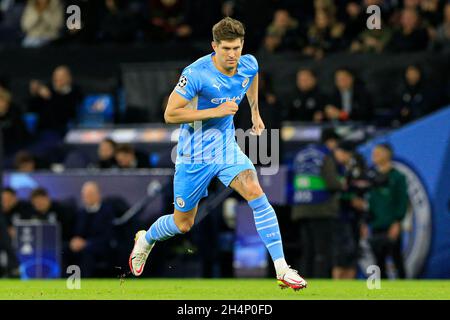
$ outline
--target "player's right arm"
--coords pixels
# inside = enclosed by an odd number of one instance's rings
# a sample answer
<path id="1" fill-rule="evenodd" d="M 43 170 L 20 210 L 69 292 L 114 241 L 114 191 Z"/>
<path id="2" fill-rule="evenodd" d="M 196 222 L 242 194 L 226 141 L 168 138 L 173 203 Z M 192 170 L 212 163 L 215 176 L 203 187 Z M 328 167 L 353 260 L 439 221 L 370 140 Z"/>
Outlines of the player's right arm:
<path id="1" fill-rule="evenodd" d="M 233 101 L 229 101 L 222 104 L 215 108 L 211 108 L 202 110 L 198 110 L 187 108 L 186 107 L 190 101 L 185 98 L 174 90 L 169 97 L 166 109 L 164 115 L 165 122 L 169 124 L 173 124 L 190 123 L 196 121 L 208 120 L 207 119 L 224 117 L 230 115 L 234 115 L 238 109 L 238 105 Z"/>

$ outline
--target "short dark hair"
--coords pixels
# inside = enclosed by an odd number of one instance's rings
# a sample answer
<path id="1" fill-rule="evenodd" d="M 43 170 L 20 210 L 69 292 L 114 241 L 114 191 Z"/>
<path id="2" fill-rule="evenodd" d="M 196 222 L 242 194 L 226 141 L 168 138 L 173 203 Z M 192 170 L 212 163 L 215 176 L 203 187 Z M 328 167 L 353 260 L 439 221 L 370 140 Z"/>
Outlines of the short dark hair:
<path id="1" fill-rule="evenodd" d="M 339 142 L 340 138 L 340 137 L 333 128 L 325 128 L 327 129 L 323 129 L 321 135 L 321 142 L 324 143 L 325 143 L 330 140 L 335 140 Z"/>
<path id="2" fill-rule="evenodd" d="M 355 73 L 351 68 L 345 66 L 335 69 L 334 75 L 335 73 L 335 75 L 339 72 L 344 72 L 349 74 L 353 77 L 355 77 Z"/>
<path id="3" fill-rule="evenodd" d="M 347 140 L 344 140 L 339 143 L 337 148 L 343 151 L 351 153 L 354 152 L 355 148 L 355 144 L 351 141 Z"/>
<path id="4" fill-rule="evenodd" d="M 317 74 L 313 69 L 309 68 L 301 68 L 297 70 L 297 74 L 299 74 L 301 72 L 305 72 L 309 73 L 315 78 L 317 78 Z"/>
<path id="5" fill-rule="evenodd" d="M 391 158 L 392 158 L 394 151 L 394 150 L 391 144 L 387 143 L 380 143 L 375 146 L 376 147 L 377 147 L 385 149 L 389 153 L 390 157 Z"/>
<path id="6" fill-rule="evenodd" d="M 112 148 L 116 148 L 117 147 L 117 143 L 111 138 L 108 138 L 110 137 L 104 139 L 100 142 L 102 143 L 105 142 L 110 144 L 114 147 Z"/>
<path id="7" fill-rule="evenodd" d="M 219 43 L 224 40 L 225 41 L 234 40 L 238 38 L 243 40 L 245 35 L 245 28 L 243 24 L 239 21 L 229 17 L 224 18 L 214 25 L 212 29 L 213 39 L 215 42 Z"/>
<path id="8" fill-rule="evenodd" d="M 14 159 L 14 164 L 16 168 L 19 168 L 22 164 L 31 162 L 35 162 L 34 156 L 30 153 L 28 151 L 22 150 L 17 153 Z"/>
<path id="9" fill-rule="evenodd" d="M 135 154 L 135 150 L 133 146 L 130 144 L 119 144 L 121 145 L 117 145 L 116 149 L 116 153 L 120 153 Z"/>
<path id="10" fill-rule="evenodd" d="M 15 197 L 17 194 L 16 190 L 12 189 L 14 188 L 8 187 L 4 187 L 2 190 L 2 192 L 5 192 L 13 194 Z"/>
<path id="11" fill-rule="evenodd" d="M 36 197 L 41 197 L 39 196 L 47 197 L 49 196 L 47 191 L 46 189 L 42 187 L 37 187 L 39 188 L 35 188 L 31 193 L 31 194 L 30 198 L 32 199 Z"/>

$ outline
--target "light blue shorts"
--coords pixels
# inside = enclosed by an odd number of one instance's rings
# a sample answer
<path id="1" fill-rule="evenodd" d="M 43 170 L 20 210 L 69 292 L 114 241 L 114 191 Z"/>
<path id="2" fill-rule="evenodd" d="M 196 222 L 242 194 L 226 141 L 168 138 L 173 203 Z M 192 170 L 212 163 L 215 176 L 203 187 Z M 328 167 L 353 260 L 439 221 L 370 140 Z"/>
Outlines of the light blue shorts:
<path id="1" fill-rule="evenodd" d="M 208 195 L 208 187 L 212 179 L 217 176 L 224 185 L 228 187 L 234 178 L 241 172 L 245 170 L 256 170 L 253 164 L 247 156 L 242 152 L 240 148 L 236 145 L 234 157 L 233 161 L 226 161 L 226 163 L 177 163 L 175 167 L 175 173 L 173 186 L 174 188 L 174 206 L 178 211 L 186 212 L 196 207 L 200 200 Z"/>

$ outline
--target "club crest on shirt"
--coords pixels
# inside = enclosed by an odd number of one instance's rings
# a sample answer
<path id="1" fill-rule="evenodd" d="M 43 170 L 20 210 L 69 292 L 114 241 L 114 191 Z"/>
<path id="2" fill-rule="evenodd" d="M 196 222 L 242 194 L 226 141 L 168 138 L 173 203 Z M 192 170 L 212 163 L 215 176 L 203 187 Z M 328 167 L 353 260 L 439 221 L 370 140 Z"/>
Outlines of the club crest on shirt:
<path id="1" fill-rule="evenodd" d="M 242 87 L 244 87 L 244 88 L 248 85 L 249 81 L 249 78 L 245 78 L 242 83 Z"/>
<path id="2" fill-rule="evenodd" d="M 186 205 L 185 204 L 184 200 L 180 197 L 176 197 L 176 202 L 179 207 L 182 208 Z"/>

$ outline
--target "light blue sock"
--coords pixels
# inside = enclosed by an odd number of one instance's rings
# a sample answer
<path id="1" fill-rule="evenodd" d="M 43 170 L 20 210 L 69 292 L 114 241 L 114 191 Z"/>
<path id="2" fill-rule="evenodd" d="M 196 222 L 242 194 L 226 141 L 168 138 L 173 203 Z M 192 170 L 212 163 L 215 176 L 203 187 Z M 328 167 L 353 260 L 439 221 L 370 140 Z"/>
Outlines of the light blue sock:
<path id="1" fill-rule="evenodd" d="M 265 194 L 255 199 L 248 202 L 249 206 L 252 208 L 254 216 L 256 228 L 261 238 L 269 252 L 273 261 L 275 261 L 278 259 L 284 259 L 284 255 L 281 236 L 277 218 L 276 214 L 273 208 L 269 202 Z"/>
<path id="2" fill-rule="evenodd" d="M 178 234 L 181 234 L 181 232 L 176 225 L 174 219 L 174 213 L 169 215 L 165 215 L 159 218 L 154 222 L 146 233 L 145 238 L 149 244 L 153 244 L 157 241 L 163 241 L 168 239 Z"/>

